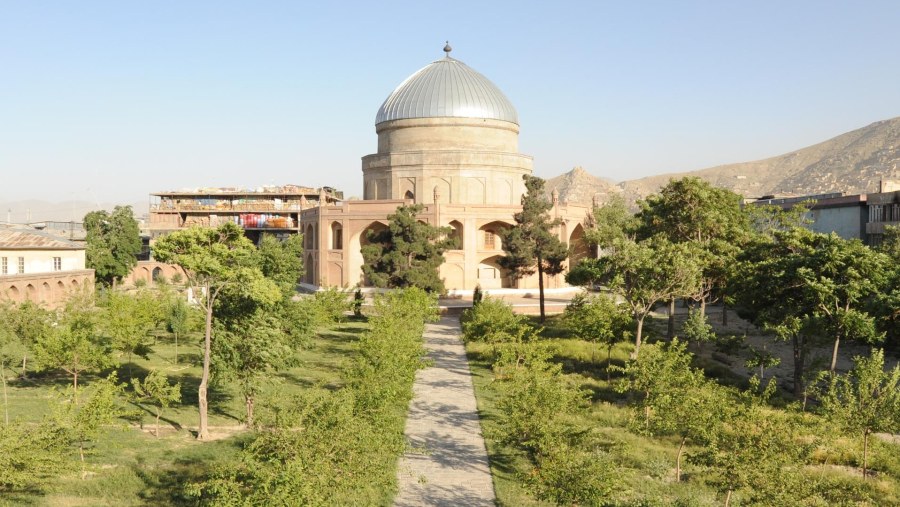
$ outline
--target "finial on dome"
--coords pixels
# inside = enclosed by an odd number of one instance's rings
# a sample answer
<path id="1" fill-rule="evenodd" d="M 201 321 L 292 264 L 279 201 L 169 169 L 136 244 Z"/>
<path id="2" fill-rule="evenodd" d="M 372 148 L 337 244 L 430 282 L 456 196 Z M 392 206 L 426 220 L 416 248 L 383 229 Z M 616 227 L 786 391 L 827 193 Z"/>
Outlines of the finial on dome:
<path id="1" fill-rule="evenodd" d="M 449 55 L 452 50 L 452 48 L 449 44 L 449 41 L 446 41 L 443 51 L 446 53 L 446 57 L 450 58 L 449 57 Z"/>

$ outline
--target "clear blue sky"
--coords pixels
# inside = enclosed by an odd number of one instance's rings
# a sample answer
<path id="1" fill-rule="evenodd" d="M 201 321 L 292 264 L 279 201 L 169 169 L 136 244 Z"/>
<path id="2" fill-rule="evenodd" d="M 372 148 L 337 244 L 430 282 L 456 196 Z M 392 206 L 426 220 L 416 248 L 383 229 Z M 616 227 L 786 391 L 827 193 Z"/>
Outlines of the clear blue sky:
<path id="1" fill-rule="evenodd" d="M 900 5 L 899 1 L 607 2 L 500 2 L 451 0 L 395 2 L 240 2 L 6 1 L 0 0 L 0 202 L 31 198 L 128 202 L 144 200 L 149 192 L 187 187 L 292 183 L 335 186 L 352 195 L 361 193 L 360 157 L 375 151 L 374 115 L 384 98 L 411 73 L 441 56 L 444 39 L 450 39 L 456 57 L 488 77 L 504 91 L 519 111 L 521 152 L 535 156 L 535 174 L 549 178 L 580 164 L 593 174 L 617 180 L 778 155 L 900 113 Z"/>

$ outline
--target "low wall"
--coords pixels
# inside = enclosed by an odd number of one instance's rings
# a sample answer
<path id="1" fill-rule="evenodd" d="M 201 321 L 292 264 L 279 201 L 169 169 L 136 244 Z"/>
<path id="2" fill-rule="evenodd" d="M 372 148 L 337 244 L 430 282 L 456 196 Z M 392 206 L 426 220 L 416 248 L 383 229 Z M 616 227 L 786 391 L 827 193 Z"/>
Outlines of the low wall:
<path id="1" fill-rule="evenodd" d="M 94 284 L 94 270 L 78 270 L 41 273 L 6 275 L 0 275 L 0 298 L 17 303 L 23 302 L 27 300 L 42 304 L 47 307 L 53 309 L 63 306 L 69 295 L 72 291 L 81 290 L 84 285 L 92 289 Z"/>

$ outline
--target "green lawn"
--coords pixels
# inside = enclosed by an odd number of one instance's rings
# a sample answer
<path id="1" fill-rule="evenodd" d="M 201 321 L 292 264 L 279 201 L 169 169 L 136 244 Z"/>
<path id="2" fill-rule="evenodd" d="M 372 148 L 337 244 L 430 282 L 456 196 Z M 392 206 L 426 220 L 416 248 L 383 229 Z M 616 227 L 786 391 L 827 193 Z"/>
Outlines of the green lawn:
<path id="1" fill-rule="evenodd" d="M 154 505 L 197 505 L 184 496 L 184 485 L 201 477 L 217 463 L 235 458 L 243 443 L 252 433 L 243 428 L 244 406 L 241 396 L 227 385 L 213 385 L 210 394 L 210 425 L 215 441 L 202 443 L 194 439 L 198 420 L 196 404 L 200 372 L 199 337 L 180 340 L 178 365 L 174 361 L 174 346 L 169 336 L 160 336 L 148 359 L 137 358 L 130 364 L 123 364 L 117 369 L 121 380 L 144 375 L 152 369 L 162 370 L 172 379 L 181 383 L 182 404 L 164 411 L 160 439 L 153 434 L 154 407 L 129 403 L 143 415 L 135 420 L 121 420 L 114 426 L 105 429 L 102 439 L 87 457 L 89 475 L 83 480 L 76 464 L 77 450 L 72 451 L 73 467 L 71 473 L 47 482 L 40 491 L 17 494 L 0 494 L 0 505 L 105 506 Z M 368 326 L 363 322 L 356 321 L 337 325 L 334 329 L 320 333 L 301 354 L 298 366 L 274 375 L 257 403 L 257 413 L 265 411 L 265 397 L 293 393 L 318 384 L 333 389 L 341 386 L 341 367 L 355 352 L 356 338 Z M 71 380 L 67 375 L 29 373 L 27 380 L 12 380 L 9 387 L 9 408 L 11 420 L 26 422 L 38 421 L 60 403 Z M 89 386 L 94 377 L 79 378 L 80 386 Z"/>

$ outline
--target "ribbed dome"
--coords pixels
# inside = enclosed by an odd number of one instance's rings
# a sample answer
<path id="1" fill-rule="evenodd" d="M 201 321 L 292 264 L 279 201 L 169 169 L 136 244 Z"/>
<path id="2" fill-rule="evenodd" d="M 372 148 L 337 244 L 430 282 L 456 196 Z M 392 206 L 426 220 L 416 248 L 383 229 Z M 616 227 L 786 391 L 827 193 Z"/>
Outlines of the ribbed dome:
<path id="1" fill-rule="evenodd" d="M 482 75 L 458 60 L 447 57 L 432 63 L 416 72 L 397 87 L 385 101 L 377 113 L 376 124 L 392 120 L 416 118 L 451 117 L 495 119 L 519 124 L 516 111 L 512 104 L 496 86 Z"/>

